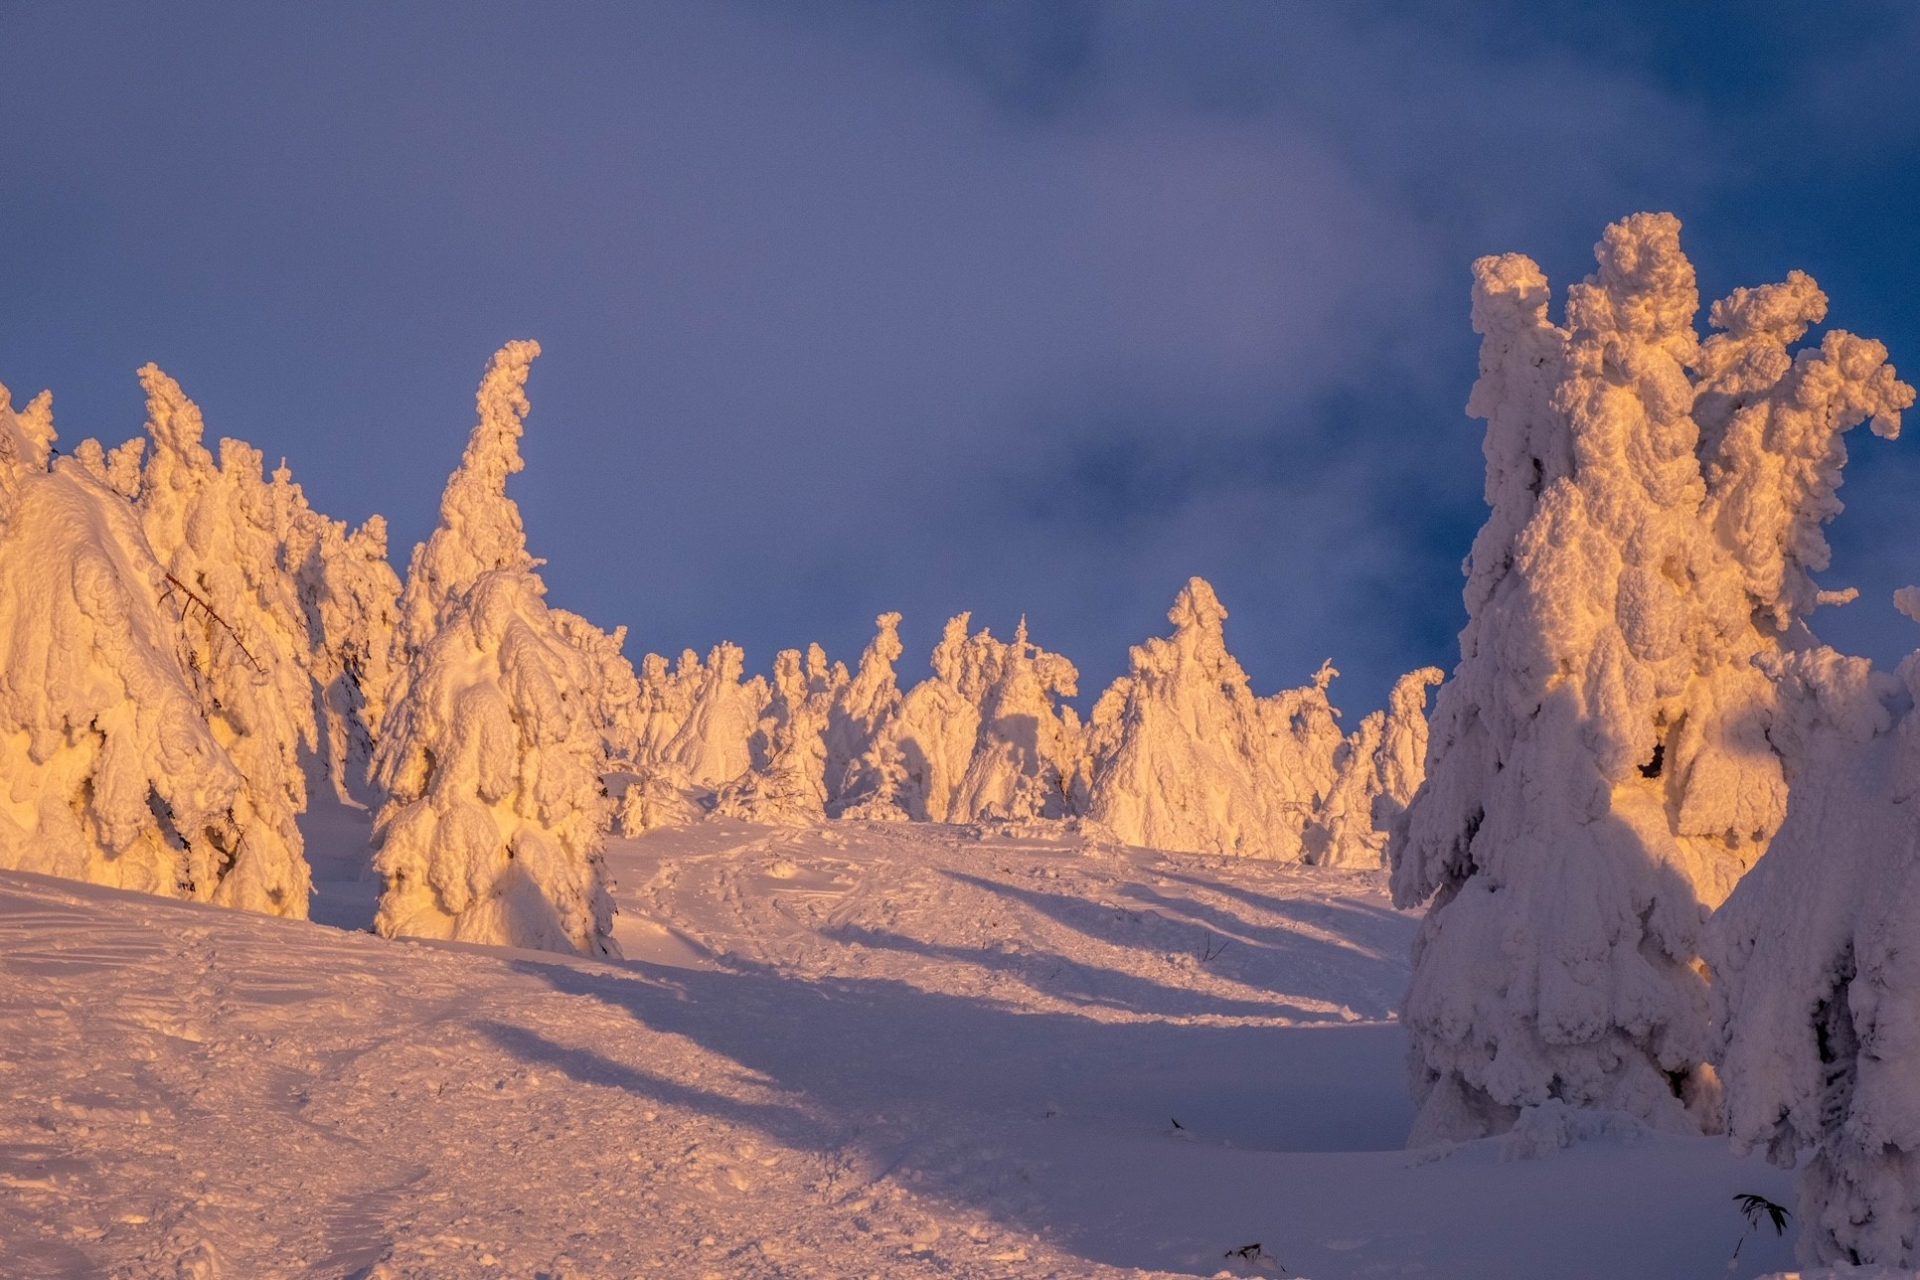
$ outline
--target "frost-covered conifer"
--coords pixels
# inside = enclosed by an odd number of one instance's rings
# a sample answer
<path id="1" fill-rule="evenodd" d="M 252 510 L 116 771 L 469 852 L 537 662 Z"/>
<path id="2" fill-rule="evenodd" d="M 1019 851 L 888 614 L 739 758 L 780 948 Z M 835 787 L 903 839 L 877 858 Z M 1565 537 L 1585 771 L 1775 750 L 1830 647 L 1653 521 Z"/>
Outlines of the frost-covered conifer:
<path id="1" fill-rule="evenodd" d="M 1387 830 L 1417 789 L 1423 775 L 1427 736 L 1427 689 L 1445 680 L 1438 668 L 1424 668 L 1404 675 L 1394 686 L 1386 709 L 1368 714 L 1335 755 L 1335 777 L 1304 836 L 1306 861 L 1318 865 L 1360 868 L 1384 866 Z"/>
<path id="2" fill-rule="evenodd" d="M 689 649 L 683 651 L 676 665 L 670 669 L 665 656 L 650 653 L 644 656 L 638 676 L 639 683 L 637 760 L 643 764 L 658 764 L 665 759 L 667 748 L 678 734 L 690 711 L 705 674 L 698 653 Z"/>
<path id="3" fill-rule="evenodd" d="M 744 653 L 738 646 L 723 642 L 709 654 L 690 708 L 678 732 L 662 751 L 661 763 L 687 785 L 712 791 L 741 777 L 752 765 L 750 745 L 768 698 L 764 679 L 744 680 Z"/>
<path id="4" fill-rule="evenodd" d="M 1805 279 L 1736 294 L 1712 312 L 1723 336 L 1700 343 L 1694 278 L 1671 215 L 1639 215 L 1607 228 L 1594 276 L 1569 291 L 1564 328 L 1549 320 L 1547 280 L 1518 254 L 1483 259 L 1475 266 L 1474 327 L 1483 337 L 1481 372 L 1468 411 L 1486 420 L 1488 520 L 1469 557 L 1461 662 L 1436 699 L 1427 778 L 1390 838 L 1395 897 L 1405 906 L 1428 902 L 1405 1011 L 1421 1108 L 1412 1141 L 1476 1136 L 1512 1125 L 1523 1108 L 1552 1101 L 1624 1110 L 1667 1129 L 1712 1124 L 1717 1104 L 1705 1059 L 1707 991 L 1698 956 L 1701 921 L 1767 847 L 1785 812 L 1787 776 L 1775 741 L 1776 690 L 1760 665 L 1805 641 L 1804 612 L 1820 601 L 1803 574 L 1825 562 L 1818 526 L 1837 509 L 1838 433 L 1869 415 L 1886 431 L 1905 398 L 1877 345 L 1831 334 L 1818 353 L 1784 354 L 1825 305 Z"/>
<path id="5" fill-rule="evenodd" d="M 230 871 L 239 842 L 233 812 L 244 782 L 209 725 L 178 657 L 179 621 L 160 601 L 165 579 L 129 502 L 75 460 L 48 463 L 54 434 L 50 398 L 43 394 L 16 415 L 5 387 L 0 387 L 0 770 L 9 803 L 0 806 L 0 865 L 174 897 L 209 900 Z"/>
<path id="6" fill-rule="evenodd" d="M 344 523 L 313 514 L 283 471 L 276 474 L 276 486 L 291 490 L 287 500 L 292 516 L 285 549 L 309 623 L 312 674 L 317 686 L 323 758 L 339 799 L 357 805 L 370 803 L 371 756 L 386 713 L 386 696 L 395 683 L 391 669 L 401 584 L 387 557 L 386 521 L 376 514 L 349 534 Z"/>
<path id="7" fill-rule="evenodd" d="M 966 771 L 956 785 L 950 805 L 949 821 L 1016 821 L 1063 818 L 1078 810 L 1079 800 L 1073 789 L 1081 754 L 1083 731 L 1075 711 L 1058 700 L 1076 695 L 1078 672 L 1064 656 L 1040 649 L 1030 642 L 1026 619 L 1020 619 L 1014 640 L 995 653 L 993 678 L 983 693 L 974 750 Z"/>
<path id="8" fill-rule="evenodd" d="M 375 822 L 376 867 L 387 880 L 375 926 L 385 936 L 421 936 L 601 955 L 618 954 L 610 933 L 612 909 L 601 850 L 607 821 L 603 670 L 579 643 L 578 627 L 549 611 L 506 480 L 523 467 L 518 445 L 527 407 L 523 386 L 536 344 L 512 343 L 495 356 L 479 392 L 479 421 L 441 503 L 441 524 L 415 554 L 401 609 L 401 645 L 408 662 L 376 750 L 373 776 L 385 801 Z"/>
<path id="9" fill-rule="evenodd" d="M 985 631 L 969 636 L 970 615 L 964 612 L 949 620 L 931 658 L 933 675 L 910 689 L 884 731 L 899 759 L 903 778 L 896 801 L 910 820 L 942 822 L 952 820 L 954 796 L 966 774 L 979 737 L 982 708 L 1003 648 Z"/>
<path id="10" fill-rule="evenodd" d="M 822 651 L 812 646 L 813 666 L 804 668 L 799 650 L 785 650 L 776 656 L 772 696 L 751 744 L 752 767 L 747 773 L 720 790 L 714 811 L 724 816 L 777 825 L 805 825 L 826 820 L 826 758 L 825 731 L 835 691 Z"/>
<path id="11" fill-rule="evenodd" d="M 601 630 L 585 617 L 557 608 L 550 611 L 561 632 L 586 657 L 596 673 L 592 683 L 595 692 L 594 721 L 605 742 L 611 760 L 631 762 L 637 758 L 640 727 L 640 687 L 634 668 L 623 652 L 627 630 L 623 625 L 610 633 Z"/>
<path id="12" fill-rule="evenodd" d="M 82 440 L 73 450 L 73 456 L 89 473 L 131 501 L 138 497 L 141 481 L 141 462 L 146 443 L 145 436 L 136 436 L 109 452 L 95 439 Z"/>
<path id="13" fill-rule="evenodd" d="M 184 657 L 203 712 L 244 780 L 233 810 L 240 842 L 212 897 L 215 903 L 305 919 L 311 883 L 297 818 L 307 807 L 306 780 L 300 754 L 318 750 L 308 624 L 293 574 L 283 562 L 283 534 L 274 492 L 264 479 L 260 452 L 234 439 L 222 440 L 218 465 L 204 446 L 201 413 L 174 381 L 150 364 L 139 372 L 148 397 L 150 448 L 136 503 L 147 538 L 166 574 L 165 600 L 178 618 Z"/>
<path id="14" fill-rule="evenodd" d="M 1711 920 L 1706 951 L 1715 979 L 1716 1062 L 1724 1088 L 1728 1127 L 1737 1150 L 1763 1149 L 1775 1163 L 1790 1167 L 1801 1159 L 1800 1249 L 1809 1262 L 1870 1262 L 1913 1267 L 1920 1252 L 1920 1088 L 1913 1080 L 1913 1053 L 1920 1040 L 1920 979 L 1909 956 L 1920 944 L 1914 860 L 1920 849 L 1920 721 L 1912 710 L 1920 685 L 1920 659 L 1909 658 L 1898 679 L 1872 670 L 1868 662 L 1822 648 L 1783 656 L 1770 664 L 1784 696 L 1771 734 L 1795 769 L 1788 816 L 1762 859 Z"/>
<path id="15" fill-rule="evenodd" d="M 905 775 L 899 758 L 890 748 L 883 730 L 899 707 L 901 697 L 894 665 L 903 651 L 898 632 L 901 615 L 895 611 L 876 618 L 876 635 L 863 652 L 857 670 L 835 700 L 825 732 L 826 775 L 831 811 L 837 816 L 856 810 L 858 816 L 875 818 L 900 817 L 896 797 Z"/>
<path id="16" fill-rule="evenodd" d="M 608 807 L 601 779 L 606 750 L 595 717 L 595 668 L 552 618 L 538 577 L 526 569 L 488 570 L 445 606 L 441 625 L 416 656 L 407 692 L 392 710 L 376 758 L 377 779 L 388 798 L 375 823 L 376 869 L 386 878 L 375 929 L 387 937 L 414 936 L 603 956 L 619 954 L 611 935 L 612 904 L 602 854 Z"/>
<path id="17" fill-rule="evenodd" d="M 1168 616 L 1176 630 L 1171 638 L 1151 638 L 1131 650 L 1130 672 L 1105 693 L 1093 712 L 1088 816 L 1126 843 L 1176 851 L 1299 860 L 1305 828 L 1333 781 L 1335 754 L 1345 742 L 1324 691 L 1333 669 L 1325 667 L 1312 686 L 1256 699 L 1244 671 L 1225 647 L 1225 610 L 1209 583 L 1195 577 L 1182 590 Z"/>
<path id="18" fill-rule="evenodd" d="M 705 664 L 693 650 L 685 650 L 671 670 L 662 655 L 646 654 L 639 673 L 635 713 L 634 777 L 623 792 L 617 813 L 617 827 L 627 836 L 698 821 L 726 794 L 726 813 L 755 820 L 783 821 L 770 815 L 756 817 L 742 809 L 758 810 L 764 793 L 784 793 L 786 782 L 756 778 L 752 771 L 772 758 L 754 748 L 763 738 L 763 718 L 772 711 L 765 679 L 742 680 L 744 655 L 735 645 L 716 646 Z"/>
<path id="19" fill-rule="evenodd" d="M 1288 839 L 1304 852 L 1304 831 L 1322 807 L 1336 780 L 1335 762 L 1346 739 L 1328 690 L 1339 673 L 1329 660 L 1324 662 L 1307 684 L 1256 700 L 1256 709 L 1266 733 L 1266 751 L 1259 763 L 1260 773 L 1287 828 Z"/>

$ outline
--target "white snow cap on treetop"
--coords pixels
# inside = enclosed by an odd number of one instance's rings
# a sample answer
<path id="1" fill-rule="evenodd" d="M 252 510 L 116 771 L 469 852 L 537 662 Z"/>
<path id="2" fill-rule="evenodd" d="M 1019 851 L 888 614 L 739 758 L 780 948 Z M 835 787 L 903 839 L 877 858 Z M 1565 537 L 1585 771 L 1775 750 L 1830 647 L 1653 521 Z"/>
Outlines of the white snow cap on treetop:
<path id="1" fill-rule="evenodd" d="M 45 471 L 55 435 L 52 416 L 51 392 L 43 391 L 18 413 L 12 407 L 10 391 L 0 384 L 0 499 L 10 492 L 23 474 Z"/>
<path id="2" fill-rule="evenodd" d="M 1191 578 L 1178 595 L 1167 616 L 1178 630 L 1198 629 L 1204 632 L 1223 632 L 1223 623 L 1230 615 L 1209 583 L 1198 576 Z"/>

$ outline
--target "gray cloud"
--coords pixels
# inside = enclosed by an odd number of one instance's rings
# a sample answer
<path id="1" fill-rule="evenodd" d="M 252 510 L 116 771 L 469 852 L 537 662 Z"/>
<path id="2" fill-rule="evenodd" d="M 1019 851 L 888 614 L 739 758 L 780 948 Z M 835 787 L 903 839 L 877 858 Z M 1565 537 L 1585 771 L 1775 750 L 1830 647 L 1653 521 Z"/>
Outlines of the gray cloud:
<path id="1" fill-rule="evenodd" d="M 970 607 L 1000 628 L 1030 611 L 1040 637 L 1105 679 L 1193 572 L 1213 576 L 1235 616 L 1230 637 L 1263 687 L 1300 679 L 1328 654 L 1349 670 L 1348 704 L 1374 704 L 1398 669 L 1448 657 L 1458 608 L 1457 563 L 1478 520 L 1478 430 L 1460 414 L 1475 363 L 1464 298 L 1467 261 L 1483 251 L 1526 249 L 1563 282 L 1584 272 L 1601 224 L 1636 207 L 1711 205 L 1739 148 L 1647 49 L 1582 41 L 1578 17 L 1457 19 L 1432 9 L 1273 4 L 658 4 L 639 10 L 476 5 L 448 15 L 370 8 L 326 21 L 275 11 L 127 11 L 108 23 L 52 9 L 10 10 L 3 197 L 20 215 L 1 275 L 0 378 L 57 389 L 65 435 L 130 435 L 139 422 L 131 368 L 155 358 L 202 400 L 213 428 L 285 453 L 317 502 L 342 516 L 388 513 L 400 544 L 423 534 L 468 425 L 471 390 L 489 350 L 510 336 L 542 339 L 521 500 L 556 599 L 666 651 L 734 637 L 762 664 L 776 647 L 817 638 L 847 654 L 881 608 L 906 609 L 910 647 L 928 647 L 947 613 Z"/>

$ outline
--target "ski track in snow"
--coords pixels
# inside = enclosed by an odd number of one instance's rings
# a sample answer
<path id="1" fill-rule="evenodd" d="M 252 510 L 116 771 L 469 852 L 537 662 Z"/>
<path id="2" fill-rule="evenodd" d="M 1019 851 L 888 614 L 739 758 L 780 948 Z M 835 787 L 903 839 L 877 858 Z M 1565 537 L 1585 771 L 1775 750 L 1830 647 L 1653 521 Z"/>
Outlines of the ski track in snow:
<path id="1" fill-rule="evenodd" d="M 1721 1141 L 1611 1135 L 1526 1161 L 1497 1139 L 1418 1156 L 1399 1149 L 1411 1119 L 1395 1003 L 1415 919 L 1389 908 L 1380 875 L 1195 858 L 932 826 L 847 823 L 785 831 L 719 822 L 613 844 L 622 965 L 482 948 L 407 943 L 22 874 L 0 876 L 0 1266 L 5 1277 L 1084 1277 L 1162 1275 L 1695 1277 L 1721 1274 L 1739 1224 L 1729 1198 L 1739 1190 L 1788 1199 L 1787 1175 L 1731 1157 Z M 352 859 L 318 849 L 316 913 L 339 924 L 371 908 L 367 885 L 337 880 Z M 1741 1252 L 1748 1277 L 1785 1263 L 1785 1246 L 1755 1238 Z M 324 824 L 329 843 L 347 836 L 352 821 L 335 812 Z M 1258 1241 L 1266 1256 L 1225 1257 Z"/>

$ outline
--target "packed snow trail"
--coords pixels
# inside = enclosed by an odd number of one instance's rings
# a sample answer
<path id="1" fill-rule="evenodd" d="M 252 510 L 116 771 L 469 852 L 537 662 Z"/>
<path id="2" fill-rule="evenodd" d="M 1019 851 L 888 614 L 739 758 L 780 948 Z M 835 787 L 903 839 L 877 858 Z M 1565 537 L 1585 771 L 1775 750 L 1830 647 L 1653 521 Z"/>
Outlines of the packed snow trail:
<path id="1" fill-rule="evenodd" d="M 1387 906 L 1380 876 L 1136 851 L 932 826 L 851 823 L 798 831 L 712 823 L 612 844 L 625 964 L 378 937 L 19 874 L 0 876 L 0 1272 L 8 1276 L 433 1277 L 1092 1277 L 1181 1275 L 1639 1277 L 1719 1276 L 1738 1229 L 1734 1192 L 1786 1197 L 1788 1175 L 1729 1156 L 1724 1142 L 1617 1131 L 1526 1161 L 1512 1138 L 1408 1155 L 1404 1036 L 1389 1017 L 1414 919 Z M 314 827 L 317 920 L 371 919 L 372 895 L 353 882 L 352 810 Z M 1754 1238 L 1741 1256 L 1748 1277 L 1785 1265 L 1785 1245 Z M 1525 1137 L 1547 1149 L 1561 1136 L 1543 1124 Z"/>

